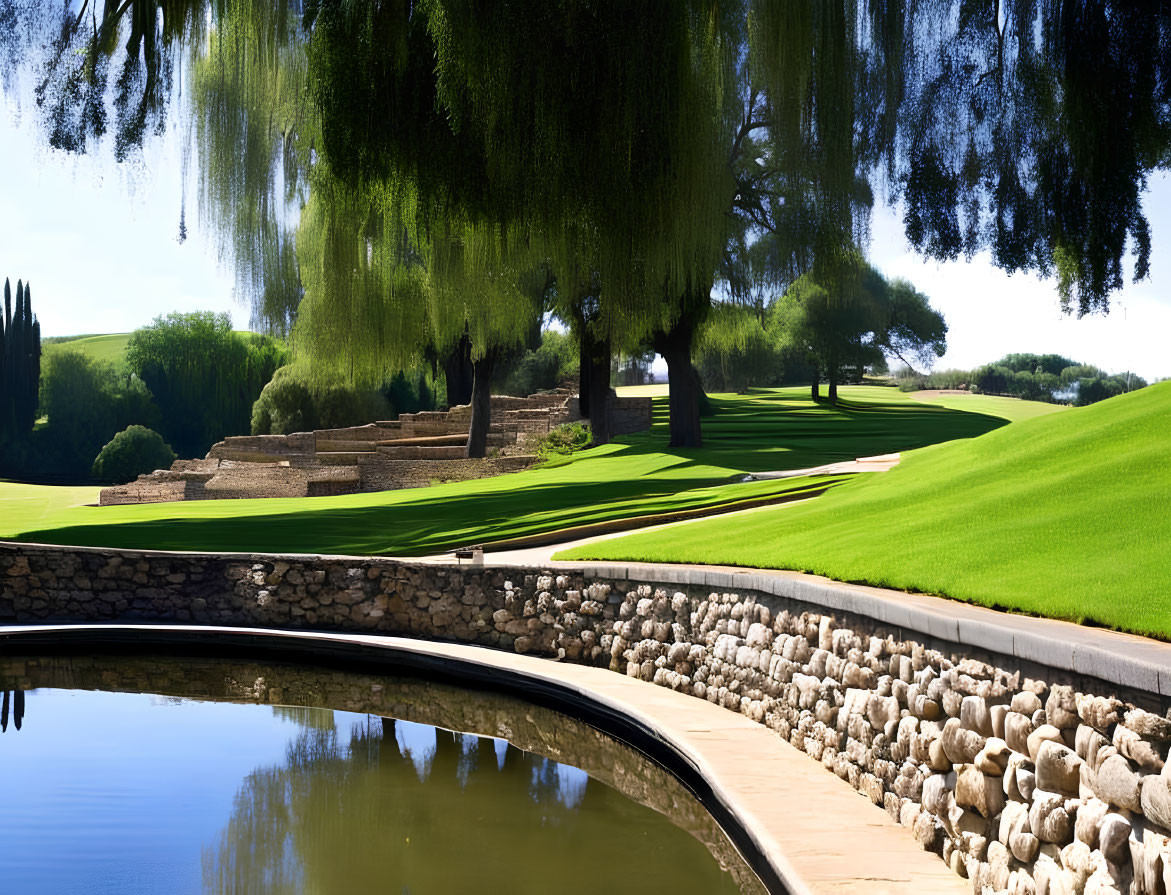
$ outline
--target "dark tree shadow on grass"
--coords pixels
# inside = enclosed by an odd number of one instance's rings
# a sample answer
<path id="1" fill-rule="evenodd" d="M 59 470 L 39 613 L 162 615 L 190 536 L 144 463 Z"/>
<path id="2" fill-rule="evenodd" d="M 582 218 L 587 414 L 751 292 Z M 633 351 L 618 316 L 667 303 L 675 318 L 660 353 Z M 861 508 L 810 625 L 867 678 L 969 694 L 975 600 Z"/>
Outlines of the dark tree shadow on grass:
<path id="1" fill-rule="evenodd" d="M 388 503 L 347 507 L 347 498 L 310 498 L 292 512 L 257 512 L 253 502 L 245 515 L 211 518 L 185 516 L 181 503 L 161 519 L 158 506 L 143 509 L 157 518 L 111 524 L 79 525 L 23 532 L 22 539 L 52 543 L 196 550 L 420 555 L 471 543 L 562 529 L 582 524 L 736 500 L 734 487 L 708 493 L 703 491 L 731 485 L 746 472 L 804 468 L 981 435 L 1007 423 L 1003 418 L 923 404 L 840 401 L 837 406 L 816 405 L 772 392 L 743 398 L 712 398 L 717 414 L 705 422 L 705 446 L 694 449 L 665 449 L 665 413 L 649 432 L 627 437 L 554 470 L 522 472 L 485 481 L 466 494 L 453 489 L 388 492 Z"/>

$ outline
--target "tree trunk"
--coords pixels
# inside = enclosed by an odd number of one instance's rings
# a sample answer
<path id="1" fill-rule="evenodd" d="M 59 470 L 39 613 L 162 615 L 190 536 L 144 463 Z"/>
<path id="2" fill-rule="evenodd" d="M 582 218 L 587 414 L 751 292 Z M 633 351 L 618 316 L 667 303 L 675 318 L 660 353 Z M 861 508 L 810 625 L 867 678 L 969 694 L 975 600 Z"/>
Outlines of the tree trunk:
<path id="1" fill-rule="evenodd" d="M 579 334 L 579 407 L 582 417 L 589 419 L 591 407 L 590 403 L 591 343 L 591 339 L 584 321 L 580 321 L 578 326 Z"/>
<path id="2" fill-rule="evenodd" d="M 695 329 L 695 321 L 684 314 L 669 331 L 657 333 L 654 340 L 655 350 L 663 357 L 668 369 L 669 399 L 669 447 L 698 447 L 702 445 L 702 431 L 700 413 L 702 386 L 699 375 L 692 364 L 691 355 Z"/>
<path id="3" fill-rule="evenodd" d="M 592 441 L 593 446 L 610 443 L 612 437 L 610 413 L 611 373 L 611 346 L 610 339 L 593 341 L 588 365 L 588 402 Z"/>
<path id="4" fill-rule="evenodd" d="M 471 358 L 471 344 L 468 336 L 464 334 L 444 358 L 443 362 L 446 384 L 447 405 L 451 407 L 470 403 L 472 397 L 474 373 Z"/>
<path id="5" fill-rule="evenodd" d="M 489 350 L 483 357 L 473 362 L 474 378 L 471 399 L 471 415 L 466 453 L 467 458 L 485 458 L 487 450 L 487 443 L 491 414 L 491 381 L 495 360 L 495 351 Z"/>
<path id="6" fill-rule="evenodd" d="M 835 357 L 831 355 L 829 362 L 828 377 L 829 382 L 828 391 L 828 398 L 831 405 L 837 405 L 838 392 L 837 392 L 839 373 L 839 366 Z"/>
<path id="7" fill-rule="evenodd" d="M 818 365 L 814 364 L 813 369 L 813 378 L 811 386 L 811 399 L 816 402 L 820 400 L 820 370 Z"/>

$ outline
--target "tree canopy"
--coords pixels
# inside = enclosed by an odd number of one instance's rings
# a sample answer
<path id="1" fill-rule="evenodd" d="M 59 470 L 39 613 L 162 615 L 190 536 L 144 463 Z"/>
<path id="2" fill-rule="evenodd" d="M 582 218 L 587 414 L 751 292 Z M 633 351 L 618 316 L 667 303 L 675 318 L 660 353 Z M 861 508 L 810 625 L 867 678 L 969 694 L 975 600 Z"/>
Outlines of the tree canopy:
<path id="1" fill-rule="evenodd" d="M 822 374 L 828 379 L 830 401 L 836 401 L 836 390 L 844 369 L 851 366 L 859 372 L 865 367 L 882 363 L 886 356 L 896 357 L 907 363 L 908 356 L 925 365 L 946 352 L 947 325 L 940 313 L 929 306 L 928 298 L 903 279 L 888 283 L 879 272 L 856 257 L 853 264 L 844 265 L 834 277 L 821 281 L 812 272 L 797 279 L 769 310 L 769 326 L 785 349 L 810 357 L 815 367 L 813 390 L 816 397 Z"/>
<path id="2" fill-rule="evenodd" d="M 1130 265 L 1137 280 L 1150 270 L 1151 238 L 1141 199 L 1151 172 L 1171 165 L 1171 6 L 1106 0 L 1073 4 L 1050 0 L 882 0 L 796 4 L 759 0 L 663 0 L 642 4 L 564 0 L 549 3 L 374 0 L 141 0 L 50 9 L 0 0 L 0 16 L 27 54 L 50 144 L 81 152 L 112 129 L 120 158 L 161 129 L 174 106 L 187 118 L 200 171 L 200 215 L 215 227 L 259 318 L 292 333 L 295 347 L 332 375 L 373 378 L 456 344 L 487 367 L 493 350 L 519 342 L 540 311 L 525 278 L 551 271 L 565 309 L 592 302 L 586 334 L 604 351 L 648 337 L 681 372 L 672 376 L 672 440 L 686 445 L 694 401 L 676 400 L 676 384 L 691 380 L 690 352 L 718 281 L 733 300 L 757 303 L 810 272 L 822 289 L 865 239 L 874 199 L 900 204 L 907 238 L 924 255 L 946 260 L 986 250 L 1002 269 L 1054 275 L 1062 305 L 1079 314 L 1106 310 Z M 932 328 L 920 301 L 895 289 L 902 322 L 888 327 L 896 354 L 919 358 L 905 334 Z M 864 313 L 826 303 L 826 316 Z"/>

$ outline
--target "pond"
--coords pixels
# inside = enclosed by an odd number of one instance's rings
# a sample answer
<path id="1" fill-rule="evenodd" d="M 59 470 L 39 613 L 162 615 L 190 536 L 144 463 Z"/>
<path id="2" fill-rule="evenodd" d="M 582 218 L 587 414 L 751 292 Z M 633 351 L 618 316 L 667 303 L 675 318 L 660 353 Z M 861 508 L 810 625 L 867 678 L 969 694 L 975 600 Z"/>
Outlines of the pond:
<path id="1" fill-rule="evenodd" d="M 413 679 L 203 658 L 74 657 L 0 657 L 0 769 L 0 869 L 5 891 L 17 893 L 277 893 L 642 892 L 646 890 L 713 893 L 763 890 L 709 815 L 669 774 L 637 752 L 566 716 L 507 697 Z"/>

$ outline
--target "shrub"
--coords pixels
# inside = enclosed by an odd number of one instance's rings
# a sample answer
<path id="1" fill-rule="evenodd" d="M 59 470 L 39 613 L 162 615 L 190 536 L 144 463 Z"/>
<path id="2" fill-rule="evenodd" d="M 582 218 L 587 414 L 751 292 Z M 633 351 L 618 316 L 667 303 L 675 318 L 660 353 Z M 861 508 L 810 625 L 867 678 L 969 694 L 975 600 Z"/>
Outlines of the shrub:
<path id="1" fill-rule="evenodd" d="M 232 331 L 229 315 L 197 312 L 188 314 L 170 314 L 133 333 L 127 345 L 127 364 L 149 387 L 163 416 L 159 428 L 169 442 L 186 456 L 202 456 L 212 444 L 231 434 L 241 434 L 248 428 L 252 406 L 277 369 L 289 359 L 286 345 L 267 336 Z"/>
<path id="2" fill-rule="evenodd" d="M 535 454 L 542 459 L 550 459 L 561 456 L 565 456 L 577 451 L 587 448 L 591 445 L 592 437 L 588 425 L 578 422 L 560 425 L 551 430 L 536 443 Z"/>
<path id="3" fill-rule="evenodd" d="M 325 428 L 338 428 L 364 424 L 392 417 L 396 412 L 383 391 L 360 388 L 339 382 L 321 382 L 314 379 L 303 366 L 291 365 L 279 368 L 270 382 L 264 387 L 252 408 L 251 434 L 281 434 Z M 400 384 L 397 377 L 389 385 L 387 390 L 405 400 L 414 393 L 404 376 Z"/>
<path id="4" fill-rule="evenodd" d="M 546 330 L 541 333 L 540 345 L 536 349 L 528 350 L 506 365 L 503 376 L 497 376 L 497 392 L 521 397 L 557 387 L 567 380 L 576 379 L 579 373 L 579 358 L 576 342 L 570 334 L 553 330 Z"/>
<path id="5" fill-rule="evenodd" d="M 92 475 L 97 479 L 121 484 L 134 480 L 137 476 L 159 469 L 169 468 L 178 456 L 156 431 L 140 425 L 132 425 L 118 433 L 101 450 L 92 466 Z"/>
<path id="6" fill-rule="evenodd" d="M 159 412 L 146 385 L 137 377 L 119 372 L 111 365 L 73 349 L 65 349 L 47 354 L 41 382 L 40 409 L 49 418 L 43 430 L 37 430 L 35 448 L 23 460 L 25 474 L 82 479 L 89 475 L 96 454 L 116 433 L 134 424 L 153 427 L 158 424 Z"/>

